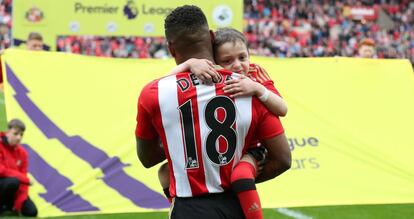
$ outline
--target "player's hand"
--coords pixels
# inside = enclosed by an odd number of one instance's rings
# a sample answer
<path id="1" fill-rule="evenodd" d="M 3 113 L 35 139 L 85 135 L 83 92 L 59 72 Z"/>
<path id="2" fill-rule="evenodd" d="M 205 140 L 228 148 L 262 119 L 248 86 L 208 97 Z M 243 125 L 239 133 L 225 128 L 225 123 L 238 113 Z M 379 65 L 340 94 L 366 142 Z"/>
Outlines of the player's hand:
<path id="1" fill-rule="evenodd" d="M 232 94 L 229 96 L 233 97 L 244 96 L 251 96 L 256 95 L 256 94 L 262 85 L 258 83 L 253 81 L 249 78 L 243 75 L 242 74 L 240 78 L 238 78 L 229 80 L 225 82 L 225 85 L 223 89 L 225 93 Z"/>
<path id="2" fill-rule="evenodd" d="M 212 62 L 206 59 L 190 59 L 188 62 L 189 67 L 190 71 L 196 75 L 198 79 L 200 79 L 203 83 L 207 84 L 211 84 L 212 82 L 216 82 L 220 81 L 221 77 L 219 73 L 215 70 L 214 65 Z"/>
<path id="3" fill-rule="evenodd" d="M 255 164 L 256 170 L 256 176 L 260 175 L 262 172 L 266 162 L 267 153 L 267 149 L 263 146 L 258 146 L 260 147 L 253 147 L 248 149 L 247 152 L 249 154 L 254 158 L 256 165 Z"/>
<path id="4" fill-rule="evenodd" d="M 262 160 L 258 161 L 257 161 L 256 165 L 257 165 L 256 177 L 261 174 L 263 170 L 267 160 L 266 161 L 266 157 L 265 156 Z"/>

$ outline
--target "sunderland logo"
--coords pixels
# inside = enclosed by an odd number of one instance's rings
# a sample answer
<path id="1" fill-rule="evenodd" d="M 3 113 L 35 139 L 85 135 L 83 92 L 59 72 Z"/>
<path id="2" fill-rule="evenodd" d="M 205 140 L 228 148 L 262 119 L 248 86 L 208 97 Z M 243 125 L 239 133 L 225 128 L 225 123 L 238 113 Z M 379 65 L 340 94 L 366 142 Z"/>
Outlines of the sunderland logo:
<path id="1" fill-rule="evenodd" d="M 27 11 L 25 16 L 26 18 L 29 22 L 37 23 L 43 20 L 44 15 L 42 11 L 38 8 L 38 7 L 34 6 Z"/>
<path id="2" fill-rule="evenodd" d="M 138 13 L 138 8 L 136 6 L 135 2 L 132 0 L 128 0 L 123 10 L 124 14 L 128 19 L 128 20 L 135 19 L 137 17 Z"/>

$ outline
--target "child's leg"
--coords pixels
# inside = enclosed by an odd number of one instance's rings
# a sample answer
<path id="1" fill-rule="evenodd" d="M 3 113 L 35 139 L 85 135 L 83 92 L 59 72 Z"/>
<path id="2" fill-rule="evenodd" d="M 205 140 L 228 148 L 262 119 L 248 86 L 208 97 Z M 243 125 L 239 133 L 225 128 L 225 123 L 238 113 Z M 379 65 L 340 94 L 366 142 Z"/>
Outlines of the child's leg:
<path id="1" fill-rule="evenodd" d="M 170 179 L 169 168 L 168 163 L 165 163 L 161 165 L 159 170 L 158 171 L 158 177 L 161 185 L 163 189 L 165 195 L 171 203 L 171 197 L 169 191 Z"/>
<path id="2" fill-rule="evenodd" d="M 252 156 L 246 153 L 242 158 L 240 162 L 236 165 L 232 173 L 231 178 L 232 189 L 236 192 L 237 195 L 242 208 L 246 219 L 263 219 L 261 204 L 255 185 L 256 168 L 256 162 Z"/>

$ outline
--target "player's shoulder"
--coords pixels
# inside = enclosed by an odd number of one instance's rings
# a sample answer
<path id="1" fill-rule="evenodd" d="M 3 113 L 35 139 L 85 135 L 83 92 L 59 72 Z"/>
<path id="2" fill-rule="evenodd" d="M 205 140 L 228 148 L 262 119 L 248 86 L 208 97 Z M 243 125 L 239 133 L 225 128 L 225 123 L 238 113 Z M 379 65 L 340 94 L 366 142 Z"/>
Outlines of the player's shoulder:
<path id="1" fill-rule="evenodd" d="M 152 102 L 153 102 L 154 97 L 156 96 L 158 92 L 157 93 L 158 87 L 158 83 L 160 79 L 156 79 L 147 83 L 141 90 L 139 95 L 138 104 L 143 105 L 147 105 Z"/>
<path id="2" fill-rule="evenodd" d="M 163 76 L 165 77 L 158 78 L 151 81 L 146 84 L 142 89 L 141 93 L 150 92 L 155 91 L 158 87 L 159 81 L 167 77 L 172 77 L 170 76 Z"/>

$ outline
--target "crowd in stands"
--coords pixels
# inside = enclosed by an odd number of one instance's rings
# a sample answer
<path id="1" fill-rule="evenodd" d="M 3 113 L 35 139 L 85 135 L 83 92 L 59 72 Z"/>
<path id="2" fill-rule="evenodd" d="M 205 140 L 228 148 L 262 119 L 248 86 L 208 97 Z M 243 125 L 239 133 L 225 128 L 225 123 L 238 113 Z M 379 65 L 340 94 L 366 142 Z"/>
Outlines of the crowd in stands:
<path id="1" fill-rule="evenodd" d="M 286 1 L 282 4 L 276 0 L 245 0 L 244 18 L 246 22 L 245 33 L 248 39 L 252 54 L 279 57 L 311 57 L 334 56 L 356 56 L 358 49 L 358 43 L 367 37 L 372 39 L 376 42 L 377 57 L 382 58 L 409 58 L 414 64 L 414 1 L 405 0 L 399 1 L 358 1 L 354 0 L 340 1 L 321 1 L 316 0 L 296 1 Z M 354 6 L 375 8 L 378 12 L 383 11 L 393 24 L 388 30 L 381 28 L 378 19 L 373 20 L 365 19 L 357 19 L 346 14 L 349 9 Z"/>
<path id="2" fill-rule="evenodd" d="M 57 41 L 57 50 L 62 51 L 80 54 L 91 55 L 95 56 L 116 57 L 127 58 L 125 57 L 136 58 L 164 58 L 168 57 L 168 52 L 165 41 L 163 37 L 105 37 L 83 36 L 60 36 Z"/>
<path id="3" fill-rule="evenodd" d="M 367 38 L 374 39 L 376 50 L 376 58 L 408 58 L 414 64 L 414 1 L 406 0 L 346 0 L 342 1 L 324 0 L 244 0 L 244 32 L 248 40 L 251 54 L 256 55 L 276 57 L 315 57 L 338 56 L 352 57 L 357 55 L 358 49 L 358 43 Z M 164 58 L 169 56 L 164 38 L 78 36 L 62 36 L 57 39 L 56 50 L 96 56 L 146 58 Z M 10 46 L 11 10 L 11 0 L 1 0 L 0 19 L 1 48 L 6 48 Z M 378 13 L 382 12 L 391 21 L 391 26 L 385 27 L 378 22 L 378 16 L 374 19 L 356 19 L 347 13 L 352 6 L 375 8 Z"/>
<path id="4" fill-rule="evenodd" d="M 0 51 L 11 46 L 11 28 L 12 22 L 11 15 L 12 7 L 11 0 L 0 0 L 0 47 Z"/>

